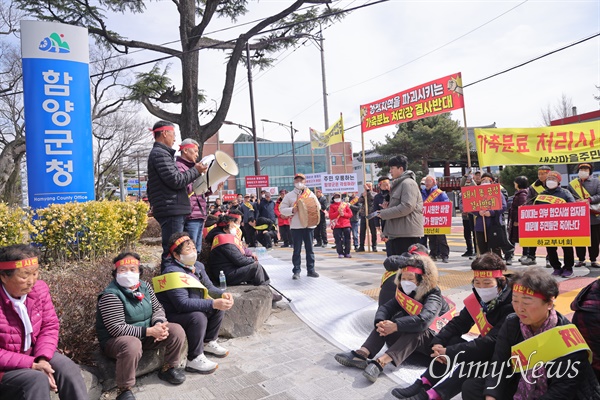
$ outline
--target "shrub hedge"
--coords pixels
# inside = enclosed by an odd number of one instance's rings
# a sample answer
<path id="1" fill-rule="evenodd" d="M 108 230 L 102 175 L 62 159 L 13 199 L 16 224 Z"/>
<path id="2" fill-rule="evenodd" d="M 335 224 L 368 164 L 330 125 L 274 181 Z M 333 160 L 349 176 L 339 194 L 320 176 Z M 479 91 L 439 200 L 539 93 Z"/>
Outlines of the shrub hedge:
<path id="1" fill-rule="evenodd" d="M 87 260 L 93 260 L 108 254 L 117 253 L 123 249 L 131 247 L 139 238 L 146 228 L 148 207 L 144 202 L 93 201 L 82 203 L 54 204 L 42 209 L 38 209 L 33 212 L 9 207 L 0 203 L 0 244 L 4 246 L 10 244 L 31 242 L 41 249 L 44 259 L 48 261 Z"/>

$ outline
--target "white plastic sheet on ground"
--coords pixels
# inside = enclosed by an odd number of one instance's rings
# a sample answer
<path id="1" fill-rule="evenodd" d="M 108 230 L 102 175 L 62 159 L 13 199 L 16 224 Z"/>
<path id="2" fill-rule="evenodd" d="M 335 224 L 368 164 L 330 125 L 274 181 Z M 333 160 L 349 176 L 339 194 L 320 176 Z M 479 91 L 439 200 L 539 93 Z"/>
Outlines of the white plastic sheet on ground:
<path id="1" fill-rule="evenodd" d="M 342 285 L 331 279 L 322 275 L 316 279 L 305 276 L 307 271 L 303 268 L 300 280 L 292 280 L 292 264 L 267 255 L 260 258 L 260 262 L 265 268 L 270 276 L 272 285 L 292 300 L 290 304 L 292 309 L 298 316 L 302 320 L 315 331 L 331 343 L 343 350 L 358 349 L 366 339 L 373 328 L 373 322 L 378 303 L 366 295 Z M 424 371 L 424 365 L 412 365 L 406 362 L 394 370 L 393 365 L 388 366 L 383 370 L 391 379 L 400 384 L 412 384 Z"/>

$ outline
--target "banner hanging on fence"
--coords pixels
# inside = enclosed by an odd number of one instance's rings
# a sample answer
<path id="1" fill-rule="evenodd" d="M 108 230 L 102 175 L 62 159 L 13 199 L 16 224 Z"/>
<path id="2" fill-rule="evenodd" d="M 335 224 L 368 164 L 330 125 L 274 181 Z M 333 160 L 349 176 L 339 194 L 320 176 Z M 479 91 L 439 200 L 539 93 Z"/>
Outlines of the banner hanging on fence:
<path id="1" fill-rule="evenodd" d="M 479 166 L 504 165 L 528 165 L 582 163 L 583 162 L 591 163 L 600 161 L 600 121 L 594 121 L 582 123 L 535 128 L 475 129 L 475 135 Z"/>
<path id="2" fill-rule="evenodd" d="M 436 115 L 463 108 L 464 104 L 461 73 L 459 72 L 395 94 L 379 100 L 360 106 L 361 126 L 362 132 L 390 125 L 395 125 Z"/>
<path id="3" fill-rule="evenodd" d="M 424 232 L 425 235 L 432 235 L 451 234 L 452 217 L 452 202 L 437 202 L 433 203 L 424 203 L 423 206 Z"/>
<path id="4" fill-rule="evenodd" d="M 590 246 L 590 213 L 589 202 L 575 202 L 574 203 L 524 206 L 519 206 L 519 244 L 523 247 L 536 247 L 579 246 L 583 247 Z"/>
<path id="5" fill-rule="evenodd" d="M 502 209 L 502 194 L 500 188 L 500 184 L 492 184 L 488 185 L 468 186 L 461 187 L 463 206 L 463 212 L 477 212 L 483 210 L 498 210 Z"/>

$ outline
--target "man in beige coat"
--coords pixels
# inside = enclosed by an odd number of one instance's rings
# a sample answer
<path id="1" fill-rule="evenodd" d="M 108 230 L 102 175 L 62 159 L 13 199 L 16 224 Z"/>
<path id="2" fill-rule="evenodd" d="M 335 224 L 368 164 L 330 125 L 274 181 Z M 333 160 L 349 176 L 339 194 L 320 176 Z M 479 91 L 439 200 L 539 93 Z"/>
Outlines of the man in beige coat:
<path id="1" fill-rule="evenodd" d="M 391 157 L 388 164 L 392 178 L 390 193 L 390 200 L 387 205 L 383 204 L 381 210 L 376 213 L 386 223 L 383 232 L 383 236 L 387 237 L 386 248 L 387 256 L 399 255 L 407 251 L 410 245 L 417 243 L 424 234 L 423 223 L 423 201 L 418 183 L 416 182 L 414 172 L 407 170 L 407 158 L 403 155 Z"/>

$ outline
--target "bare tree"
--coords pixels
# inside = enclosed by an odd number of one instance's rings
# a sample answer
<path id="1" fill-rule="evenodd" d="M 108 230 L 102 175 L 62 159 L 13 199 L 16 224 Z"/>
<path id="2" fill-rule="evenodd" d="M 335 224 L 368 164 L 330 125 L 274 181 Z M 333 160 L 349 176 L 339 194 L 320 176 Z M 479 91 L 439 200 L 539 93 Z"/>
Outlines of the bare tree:
<path id="1" fill-rule="evenodd" d="M 87 27 L 90 33 L 120 52 L 126 53 L 132 48 L 145 49 L 160 53 L 168 58 L 172 57 L 180 62 L 182 73 L 182 86 L 180 91 L 173 86 L 165 70 L 161 71 L 157 65 L 148 73 L 140 74 L 136 83 L 131 89 L 132 97 L 143 104 L 150 113 L 159 118 L 166 119 L 179 124 L 183 137 L 194 137 L 201 145 L 217 132 L 225 119 L 231 103 L 238 64 L 242 59 L 247 44 L 262 54 L 254 61 L 264 67 L 269 61 L 265 54 L 294 44 L 320 23 L 342 18 L 342 11 L 329 8 L 330 0 L 299 0 L 287 2 L 287 6 L 279 12 L 256 22 L 247 30 L 231 41 L 221 41 L 205 36 L 206 29 L 215 18 L 227 18 L 233 21 L 248 12 L 248 0 L 172 0 L 180 17 L 177 25 L 161 23 L 161 27 L 178 26 L 181 50 L 163 45 L 125 38 L 109 28 L 110 23 L 106 16 L 108 12 L 128 13 L 135 16 L 143 13 L 149 1 L 139 0 L 130 1 L 116 0 L 14 0 L 18 5 L 38 18 Z M 199 102 L 204 98 L 199 88 L 199 51 L 203 49 L 229 50 L 229 59 L 225 68 L 225 81 L 223 86 L 221 103 L 212 119 L 201 126 L 199 119 Z M 168 111 L 165 107 L 171 104 L 180 105 L 180 112 Z M 314 5 L 301 10 L 303 5 Z"/>
<path id="2" fill-rule="evenodd" d="M 107 48 L 95 48 L 91 54 L 91 74 L 92 116 L 94 151 L 94 168 L 96 197 L 101 198 L 109 185 L 118 184 L 120 177 L 118 173 L 119 164 L 131 151 L 151 142 L 151 137 L 147 130 L 149 123 L 140 117 L 132 102 L 127 99 L 127 87 L 131 82 L 131 71 L 125 68 L 132 62 L 126 57 L 115 57 L 115 52 Z"/>
<path id="3" fill-rule="evenodd" d="M 21 61 L 18 48 L 5 42 L 0 42 L 0 88 L 5 91 L 0 97 L 0 199 L 10 204 L 17 203 L 20 190 L 20 165 L 25 152 L 24 121 L 22 95 L 17 93 L 21 91 L 22 85 Z"/>
<path id="4" fill-rule="evenodd" d="M 541 109 L 541 115 L 544 126 L 550 126 L 551 121 L 562 118 L 566 118 L 573 115 L 573 103 L 572 98 L 568 97 L 564 92 L 561 96 L 557 101 L 553 107 L 549 102 L 546 107 Z"/>

